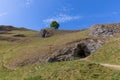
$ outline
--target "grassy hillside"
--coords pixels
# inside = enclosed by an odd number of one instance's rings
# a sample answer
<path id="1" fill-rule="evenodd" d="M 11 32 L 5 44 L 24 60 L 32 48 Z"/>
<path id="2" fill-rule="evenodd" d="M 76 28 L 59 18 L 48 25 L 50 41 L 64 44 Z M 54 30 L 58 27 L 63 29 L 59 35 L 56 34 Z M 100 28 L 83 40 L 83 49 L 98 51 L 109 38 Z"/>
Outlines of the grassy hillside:
<path id="1" fill-rule="evenodd" d="M 20 67 L 18 68 L 14 71 L 7 70 L 3 70 L 0 72 L 1 76 L 0 74 L 0 80 L 112 80 L 116 79 L 115 80 L 119 79 L 119 72 L 114 70 L 109 69 L 98 64 L 90 63 L 83 61 L 79 61 L 79 60 L 77 61 L 62 62 L 58 63 L 52 63 L 42 64 L 32 65 L 24 67 Z"/>
<path id="2" fill-rule="evenodd" d="M 119 64 L 120 66 L 120 36 L 114 36 L 116 37 L 112 37 L 107 40 L 109 42 L 105 45 L 99 50 L 92 55 L 88 57 L 90 58 L 87 59 L 97 62 L 107 63 L 114 64 Z"/>
<path id="3" fill-rule="evenodd" d="M 34 35 L 38 35 L 37 34 L 37 31 L 36 34 L 35 33 L 30 31 L 26 32 L 22 32 L 24 33 L 17 31 L 13 31 L 14 34 L 21 34 L 21 33 L 27 36 L 28 37 L 22 38 L 20 38 L 20 40 L 13 42 L 8 42 L 7 49 L 3 52 L 4 54 L 4 62 L 7 66 L 14 67 L 17 65 L 21 64 L 22 63 L 27 60 L 29 60 L 28 63 L 24 63 L 27 64 L 29 64 L 29 62 L 32 63 L 36 62 L 38 59 L 39 58 L 47 55 L 47 56 L 51 54 L 57 49 L 59 49 L 63 47 L 68 43 L 74 41 L 82 39 L 87 37 L 87 32 L 89 31 L 85 30 L 87 31 L 83 31 L 72 33 L 61 35 L 57 36 L 59 35 L 57 35 L 47 38 L 41 38 Z M 32 34 L 33 36 L 30 35 Z"/>
<path id="4" fill-rule="evenodd" d="M 90 60 L 92 61 L 90 62 L 79 60 L 65 62 L 53 63 L 32 64 L 34 63 L 38 63 L 39 59 L 39 58 L 50 55 L 51 54 L 56 50 L 65 47 L 69 43 L 73 42 L 78 41 L 81 39 L 88 38 L 88 34 L 89 30 L 79 31 L 66 34 L 62 35 L 55 35 L 51 37 L 47 38 L 40 38 L 37 31 L 23 30 L 25 31 L 17 30 L 12 30 L 14 31 L 10 31 L 9 34 L 0 34 L 0 80 L 119 80 L 120 73 L 117 71 L 113 69 L 113 70 L 106 67 L 104 67 L 98 64 L 92 63 L 91 62 L 93 61 L 99 63 L 104 63 L 119 64 L 119 59 L 120 47 L 119 42 L 120 44 L 120 40 L 119 36 L 113 37 L 115 38 L 108 38 L 103 40 L 106 40 L 107 44 L 105 45 L 98 51 L 92 55 L 87 58 Z M 22 34 L 26 36 L 27 37 L 14 37 L 14 35 L 19 35 L 17 34 Z"/>

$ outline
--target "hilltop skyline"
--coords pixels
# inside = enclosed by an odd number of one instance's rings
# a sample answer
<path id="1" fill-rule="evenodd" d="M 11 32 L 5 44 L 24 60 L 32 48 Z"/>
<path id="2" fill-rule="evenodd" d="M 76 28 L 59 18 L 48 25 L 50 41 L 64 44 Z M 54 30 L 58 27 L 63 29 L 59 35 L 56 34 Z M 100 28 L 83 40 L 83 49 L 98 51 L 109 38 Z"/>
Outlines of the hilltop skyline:
<path id="1" fill-rule="evenodd" d="M 120 4 L 119 6 L 120 1 L 118 0 L 99 0 L 101 1 L 96 0 L 92 0 L 88 1 L 88 0 L 81 1 L 81 0 L 72 1 L 68 0 L 36 0 L 0 0 L 0 25 L 10 25 L 18 27 L 23 27 L 35 30 L 39 30 L 43 28 L 47 28 L 49 27 L 49 23 L 53 20 L 55 20 L 60 23 L 60 29 L 74 30 L 87 28 L 94 24 L 112 23 L 116 23 L 120 22 L 120 15 L 119 17 L 120 11 Z"/>

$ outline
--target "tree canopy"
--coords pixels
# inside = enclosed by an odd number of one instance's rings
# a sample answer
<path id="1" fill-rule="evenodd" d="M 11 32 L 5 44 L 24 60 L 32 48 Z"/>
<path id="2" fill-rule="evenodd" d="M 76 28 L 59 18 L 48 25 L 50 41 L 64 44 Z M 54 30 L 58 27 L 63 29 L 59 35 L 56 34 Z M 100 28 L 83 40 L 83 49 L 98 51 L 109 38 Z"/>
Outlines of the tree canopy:
<path id="1" fill-rule="evenodd" d="M 57 21 L 53 21 L 50 23 L 50 27 L 56 29 L 58 29 L 60 25 L 59 24 Z"/>

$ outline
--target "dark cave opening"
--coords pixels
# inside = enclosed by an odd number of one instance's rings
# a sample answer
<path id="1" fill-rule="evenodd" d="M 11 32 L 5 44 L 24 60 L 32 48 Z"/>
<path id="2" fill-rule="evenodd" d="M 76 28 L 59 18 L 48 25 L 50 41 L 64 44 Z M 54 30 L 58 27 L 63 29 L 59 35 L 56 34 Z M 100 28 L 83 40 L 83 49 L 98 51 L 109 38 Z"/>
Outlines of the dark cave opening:
<path id="1" fill-rule="evenodd" d="M 62 49 L 57 50 L 53 55 L 50 55 L 52 56 L 48 58 L 47 61 L 50 62 L 56 62 L 67 61 L 81 59 L 85 58 L 89 56 L 99 49 L 104 43 L 101 41 L 99 41 L 95 39 L 96 40 L 92 39 L 88 39 L 84 41 L 76 42 L 76 43 L 66 47 Z"/>
<path id="2" fill-rule="evenodd" d="M 75 57 L 82 58 L 84 58 L 90 55 L 90 52 L 88 48 L 86 47 L 88 46 L 83 43 L 79 43 L 81 44 L 78 44 L 74 52 L 75 52 Z"/>

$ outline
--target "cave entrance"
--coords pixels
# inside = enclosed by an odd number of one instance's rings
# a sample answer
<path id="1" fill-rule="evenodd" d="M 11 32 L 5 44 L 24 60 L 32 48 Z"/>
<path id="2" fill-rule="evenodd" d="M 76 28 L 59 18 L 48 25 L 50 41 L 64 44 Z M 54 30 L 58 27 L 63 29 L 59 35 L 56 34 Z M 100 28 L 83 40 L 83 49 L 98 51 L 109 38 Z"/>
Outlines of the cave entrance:
<path id="1" fill-rule="evenodd" d="M 79 44 L 78 44 L 74 52 L 75 52 L 75 57 L 82 58 L 84 58 L 90 55 L 90 53 L 89 49 L 88 49 L 86 44 L 82 43 L 81 43 Z"/>

